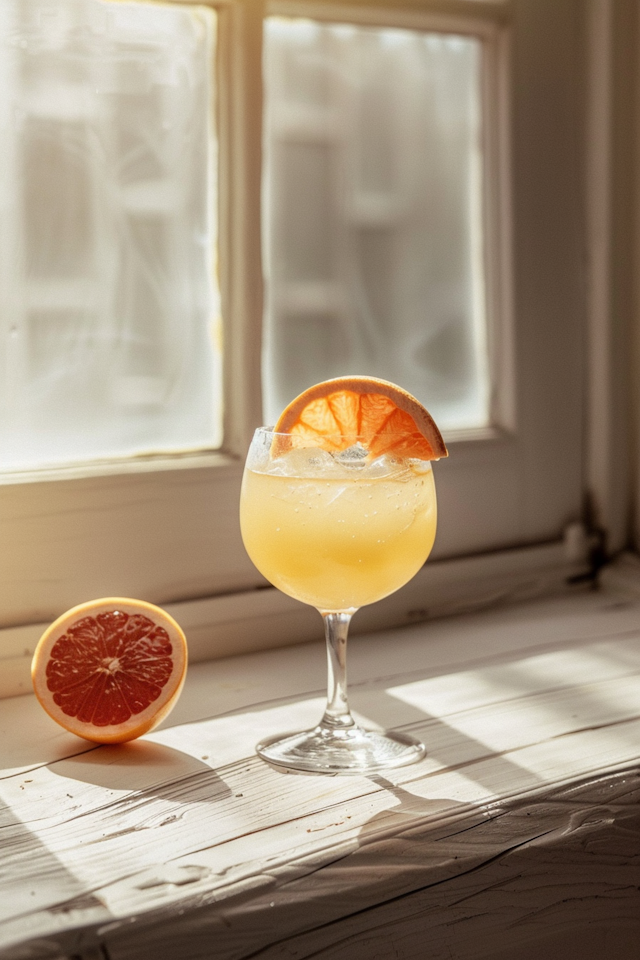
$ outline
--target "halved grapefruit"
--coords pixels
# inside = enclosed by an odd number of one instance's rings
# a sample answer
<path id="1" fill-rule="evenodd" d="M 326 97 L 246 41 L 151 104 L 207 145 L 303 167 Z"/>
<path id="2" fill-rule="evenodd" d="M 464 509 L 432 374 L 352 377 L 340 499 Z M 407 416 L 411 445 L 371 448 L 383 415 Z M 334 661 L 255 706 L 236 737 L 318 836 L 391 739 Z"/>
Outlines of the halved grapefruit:
<path id="1" fill-rule="evenodd" d="M 279 434 L 285 435 L 277 438 L 275 454 L 279 455 L 292 447 L 317 447 L 330 451 L 344 450 L 358 442 L 367 448 L 372 459 L 385 454 L 427 460 L 436 460 L 449 455 L 440 431 L 429 413 L 418 400 L 402 388 L 387 381 L 371 377 L 349 376 L 324 381 L 305 390 L 285 408 L 274 429 Z"/>
<path id="2" fill-rule="evenodd" d="M 144 601 L 124 598 L 104 598 L 87 602 L 68 610 L 45 631 L 35 650 L 31 671 L 35 694 L 46 712 L 65 729 L 86 739 L 101 743 L 118 743 L 134 739 L 149 731 L 164 719 L 176 703 L 185 680 L 187 664 L 187 646 L 184 634 L 176 621 L 160 608 Z"/>

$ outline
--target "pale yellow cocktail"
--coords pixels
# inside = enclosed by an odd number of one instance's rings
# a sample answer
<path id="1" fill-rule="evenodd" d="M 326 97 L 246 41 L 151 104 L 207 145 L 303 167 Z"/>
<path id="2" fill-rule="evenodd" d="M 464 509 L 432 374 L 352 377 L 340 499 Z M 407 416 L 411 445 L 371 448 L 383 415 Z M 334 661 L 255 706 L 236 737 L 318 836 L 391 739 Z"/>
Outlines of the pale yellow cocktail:
<path id="1" fill-rule="evenodd" d="M 280 475 L 251 469 L 246 469 L 242 489 L 240 514 L 243 540 L 253 562 L 269 581 L 288 595 L 325 611 L 343 611 L 372 603 L 393 592 L 410 580 L 424 563 L 432 548 L 436 530 L 436 496 L 430 463 L 396 462 L 380 476 L 369 475 L 366 463 L 343 468 L 342 477 Z M 279 460 L 276 469 L 287 470 L 286 457 Z M 309 454 L 309 473 L 313 473 L 313 455 Z"/>
<path id="2" fill-rule="evenodd" d="M 240 503 L 240 519 L 243 542 L 257 569 L 274 585 L 289 596 L 317 608 L 323 616 L 327 651 L 327 703 L 318 726 L 298 732 L 264 736 L 255 747 L 259 756 L 277 767 L 308 772 L 366 774 L 419 761 L 425 754 L 425 745 L 405 731 L 364 730 L 355 721 L 348 707 L 346 656 L 349 622 L 359 607 L 374 603 L 403 586 L 419 571 L 432 549 L 436 531 L 436 497 L 431 462 L 449 454 L 443 439 L 429 412 L 413 397 L 395 384 L 371 377 L 349 376 L 321 382 L 308 388 L 284 409 L 274 429 L 266 427 L 256 429 L 246 459 Z"/>

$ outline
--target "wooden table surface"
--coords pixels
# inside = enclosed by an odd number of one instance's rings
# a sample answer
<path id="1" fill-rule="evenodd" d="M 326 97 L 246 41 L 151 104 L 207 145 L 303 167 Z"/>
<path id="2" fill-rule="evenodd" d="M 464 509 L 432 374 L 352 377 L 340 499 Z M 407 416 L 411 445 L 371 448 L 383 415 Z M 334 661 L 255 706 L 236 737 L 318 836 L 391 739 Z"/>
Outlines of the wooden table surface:
<path id="1" fill-rule="evenodd" d="M 535 958 L 640 958 L 640 603 L 602 592 L 583 593 L 354 638 L 349 645 L 350 698 L 357 718 L 370 726 L 400 728 L 425 740 L 428 754 L 420 764 L 372 777 L 293 775 L 274 770 L 253 755 L 254 744 L 261 736 L 315 725 L 323 710 L 326 669 L 319 622 L 319 643 L 194 665 L 175 711 L 160 729 L 129 745 L 96 747 L 63 732 L 28 695 L 0 701 L 0 957 L 98 960 L 221 960 L 329 958 L 333 960 L 452 960 Z"/>

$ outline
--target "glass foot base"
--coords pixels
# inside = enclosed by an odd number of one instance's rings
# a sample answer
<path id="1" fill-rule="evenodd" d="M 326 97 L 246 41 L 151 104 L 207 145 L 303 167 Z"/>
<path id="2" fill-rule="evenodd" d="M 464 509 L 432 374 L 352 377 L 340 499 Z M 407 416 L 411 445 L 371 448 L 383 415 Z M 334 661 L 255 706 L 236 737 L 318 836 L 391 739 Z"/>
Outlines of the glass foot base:
<path id="1" fill-rule="evenodd" d="M 418 761 L 426 755 L 424 745 L 408 735 L 394 732 L 369 732 L 356 727 L 340 730 L 319 726 L 312 730 L 264 739 L 257 744 L 256 751 L 261 758 L 278 767 L 307 772 L 361 775 L 407 765 Z"/>

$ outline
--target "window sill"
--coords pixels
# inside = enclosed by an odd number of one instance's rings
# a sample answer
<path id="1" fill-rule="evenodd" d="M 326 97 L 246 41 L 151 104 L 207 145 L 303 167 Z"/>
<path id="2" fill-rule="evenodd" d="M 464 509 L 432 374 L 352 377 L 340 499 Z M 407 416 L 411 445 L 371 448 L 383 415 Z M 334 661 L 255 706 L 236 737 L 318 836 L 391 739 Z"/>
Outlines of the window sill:
<path id="1" fill-rule="evenodd" d="M 640 912 L 637 872 L 640 855 L 640 602 L 603 591 L 545 600 L 353 638 L 350 653 L 352 704 L 357 715 L 370 725 L 408 729 L 425 740 L 429 755 L 418 765 L 371 778 L 292 776 L 276 772 L 253 756 L 253 744 L 262 735 L 316 723 L 323 705 L 324 655 L 320 642 L 195 665 L 173 715 L 158 731 L 131 745 L 95 748 L 59 730 L 28 695 L 0 702 L 0 818 L 4 867 L 0 881 L 0 958 L 171 958 L 326 957 L 335 960 L 406 957 L 440 957 L 530 960 L 535 956 L 636 957 Z"/>
<path id="2" fill-rule="evenodd" d="M 407 585 L 382 601 L 359 611 L 350 631 L 351 635 L 411 624 L 443 616 L 567 592 L 591 578 L 589 555 L 592 544 L 580 525 L 570 525 L 561 541 L 467 557 L 429 561 Z M 322 630 L 317 611 L 273 589 L 251 566 L 253 579 L 261 581 L 262 587 L 193 600 L 161 604 L 180 624 L 188 637 L 190 663 L 297 644 L 306 640 L 317 640 Z M 52 620 L 0 629 L 0 699 L 31 692 L 30 665 L 37 641 Z M 134 596 L 150 596 L 142 592 L 133 592 Z"/>
<path id="3" fill-rule="evenodd" d="M 243 459 L 230 453 L 217 450 L 209 451 L 189 451 L 172 454 L 150 454 L 145 456 L 114 458 L 74 464 L 28 470 L 5 471 L 0 474 L 0 485 L 9 486 L 30 483 L 38 484 L 56 481 L 83 480 L 93 478 L 115 477 L 180 470 L 212 469 L 229 472 L 234 475 L 241 475 L 243 467 Z"/>

